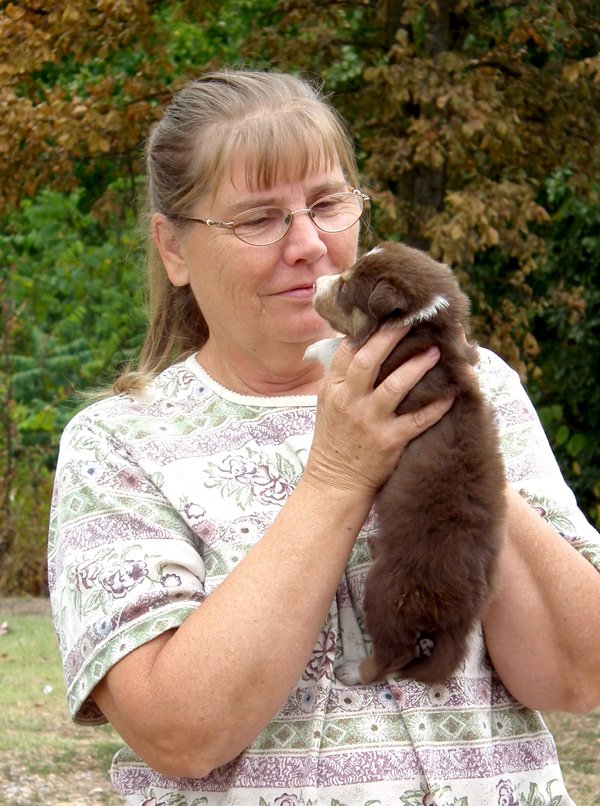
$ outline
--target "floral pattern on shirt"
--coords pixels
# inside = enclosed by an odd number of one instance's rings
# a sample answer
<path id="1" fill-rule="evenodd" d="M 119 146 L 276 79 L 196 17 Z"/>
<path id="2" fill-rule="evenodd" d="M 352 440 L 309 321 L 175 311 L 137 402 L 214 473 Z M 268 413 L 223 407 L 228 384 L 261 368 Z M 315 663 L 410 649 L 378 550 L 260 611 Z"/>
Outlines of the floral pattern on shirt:
<path id="1" fill-rule="evenodd" d="M 191 358 L 162 372 L 142 397 L 117 396 L 92 405 L 74 418 L 62 437 L 49 535 L 49 581 L 71 712 L 77 722 L 94 725 L 106 721 L 89 695 L 98 681 L 126 654 L 167 630 L 178 627 L 225 578 L 260 539 L 301 477 L 312 439 L 316 398 L 248 398 L 223 390 Z M 335 676 L 336 664 L 344 659 L 359 660 L 369 648 L 361 602 L 377 524 L 370 516 L 355 544 L 346 571 L 303 675 L 276 717 L 238 758 L 202 779 L 171 779 L 156 773 L 126 746 L 116 754 L 110 775 L 128 806 L 488 806 L 570 806 L 551 737 L 539 714 L 514 701 L 490 665 L 480 627 L 472 633 L 470 652 L 456 675 L 441 686 L 392 679 L 372 686 L 344 687 Z M 590 562 L 600 569 L 600 538 L 583 517 L 564 482 L 537 417 L 514 372 L 494 355 L 482 350 L 479 370 L 482 389 L 495 408 L 508 480 Z"/>

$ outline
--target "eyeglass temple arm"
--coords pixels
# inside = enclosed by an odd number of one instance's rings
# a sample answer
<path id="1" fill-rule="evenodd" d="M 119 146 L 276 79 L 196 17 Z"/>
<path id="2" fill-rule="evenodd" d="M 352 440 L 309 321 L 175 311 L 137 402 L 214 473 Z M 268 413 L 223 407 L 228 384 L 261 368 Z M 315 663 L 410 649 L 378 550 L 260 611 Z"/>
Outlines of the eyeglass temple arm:
<path id="1" fill-rule="evenodd" d="M 195 222 L 203 224 L 209 226 L 213 226 L 222 227 L 230 229 L 234 228 L 233 222 L 225 222 L 216 220 L 199 218 L 176 214 L 172 216 L 180 220 Z"/>

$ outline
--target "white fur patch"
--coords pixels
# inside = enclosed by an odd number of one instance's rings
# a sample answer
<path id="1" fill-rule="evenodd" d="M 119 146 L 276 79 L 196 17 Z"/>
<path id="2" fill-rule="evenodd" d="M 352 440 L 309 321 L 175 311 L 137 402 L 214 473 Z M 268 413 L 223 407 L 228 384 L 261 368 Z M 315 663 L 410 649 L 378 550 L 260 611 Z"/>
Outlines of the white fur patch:
<path id="1" fill-rule="evenodd" d="M 413 314 L 402 322 L 402 326 L 408 326 L 431 319 L 441 310 L 449 307 L 449 302 L 445 297 L 438 295 L 429 306 Z"/>
<path id="2" fill-rule="evenodd" d="M 331 364 L 334 355 L 344 337 L 340 336 L 321 340 L 309 346 L 305 352 L 304 356 L 304 360 L 311 361 L 318 361 L 328 370 Z"/>
<path id="3" fill-rule="evenodd" d="M 380 246 L 375 246 L 370 250 L 362 257 L 365 257 L 380 254 L 380 253 L 384 252 L 384 249 Z"/>
<path id="4" fill-rule="evenodd" d="M 331 286 L 335 284 L 341 275 L 339 274 L 335 275 L 324 275 L 317 278 L 314 285 L 315 291 L 315 296 L 321 296 L 327 293 Z"/>

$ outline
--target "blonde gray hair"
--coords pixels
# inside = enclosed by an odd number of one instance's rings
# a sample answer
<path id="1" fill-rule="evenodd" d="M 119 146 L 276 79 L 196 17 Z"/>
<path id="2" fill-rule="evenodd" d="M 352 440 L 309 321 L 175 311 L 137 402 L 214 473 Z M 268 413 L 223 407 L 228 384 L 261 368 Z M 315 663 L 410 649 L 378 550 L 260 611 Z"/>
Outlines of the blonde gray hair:
<path id="1" fill-rule="evenodd" d="M 290 74 L 244 70 L 223 70 L 192 80 L 174 96 L 149 136 L 146 151 L 147 182 L 146 230 L 149 234 L 150 215 L 157 212 L 170 216 L 191 214 L 196 199 L 206 194 L 213 199 L 228 171 L 231 179 L 237 157 L 244 160 L 248 188 L 264 189 L 280 182 L 289 182 L 304 178 L 312 172 L 340 166 L 349 184 L 357 185 L 357 174 L 352 143 L 343 122 L 319 88 L 305 80 Z M 208 337 L 208 328 L 189 286 L 173 287 L 169 281 L 156 246 L 148 235 L 147 259 L 148 327 L 136 370 L 127 369 L 116 382 L 114 388 L 118 392 L 139 389 L 173 361 L 199 349 Z"/>

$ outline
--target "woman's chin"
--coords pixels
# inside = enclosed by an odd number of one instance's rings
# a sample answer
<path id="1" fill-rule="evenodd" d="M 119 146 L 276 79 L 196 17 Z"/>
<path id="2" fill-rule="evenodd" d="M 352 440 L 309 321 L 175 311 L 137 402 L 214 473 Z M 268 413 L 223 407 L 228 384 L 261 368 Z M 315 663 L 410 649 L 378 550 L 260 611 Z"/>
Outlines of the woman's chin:
<path id="1" fill-rule="evenodd" d="M 282 321 L 280 329 L 274 328 L 273 332 L 279 335 L 281 341 L 303 345 L 308 345 L 317 341 L 337 335 L 331 326 L 314 312 L 293 323 L 289 318 L 287 321 Z"/>

